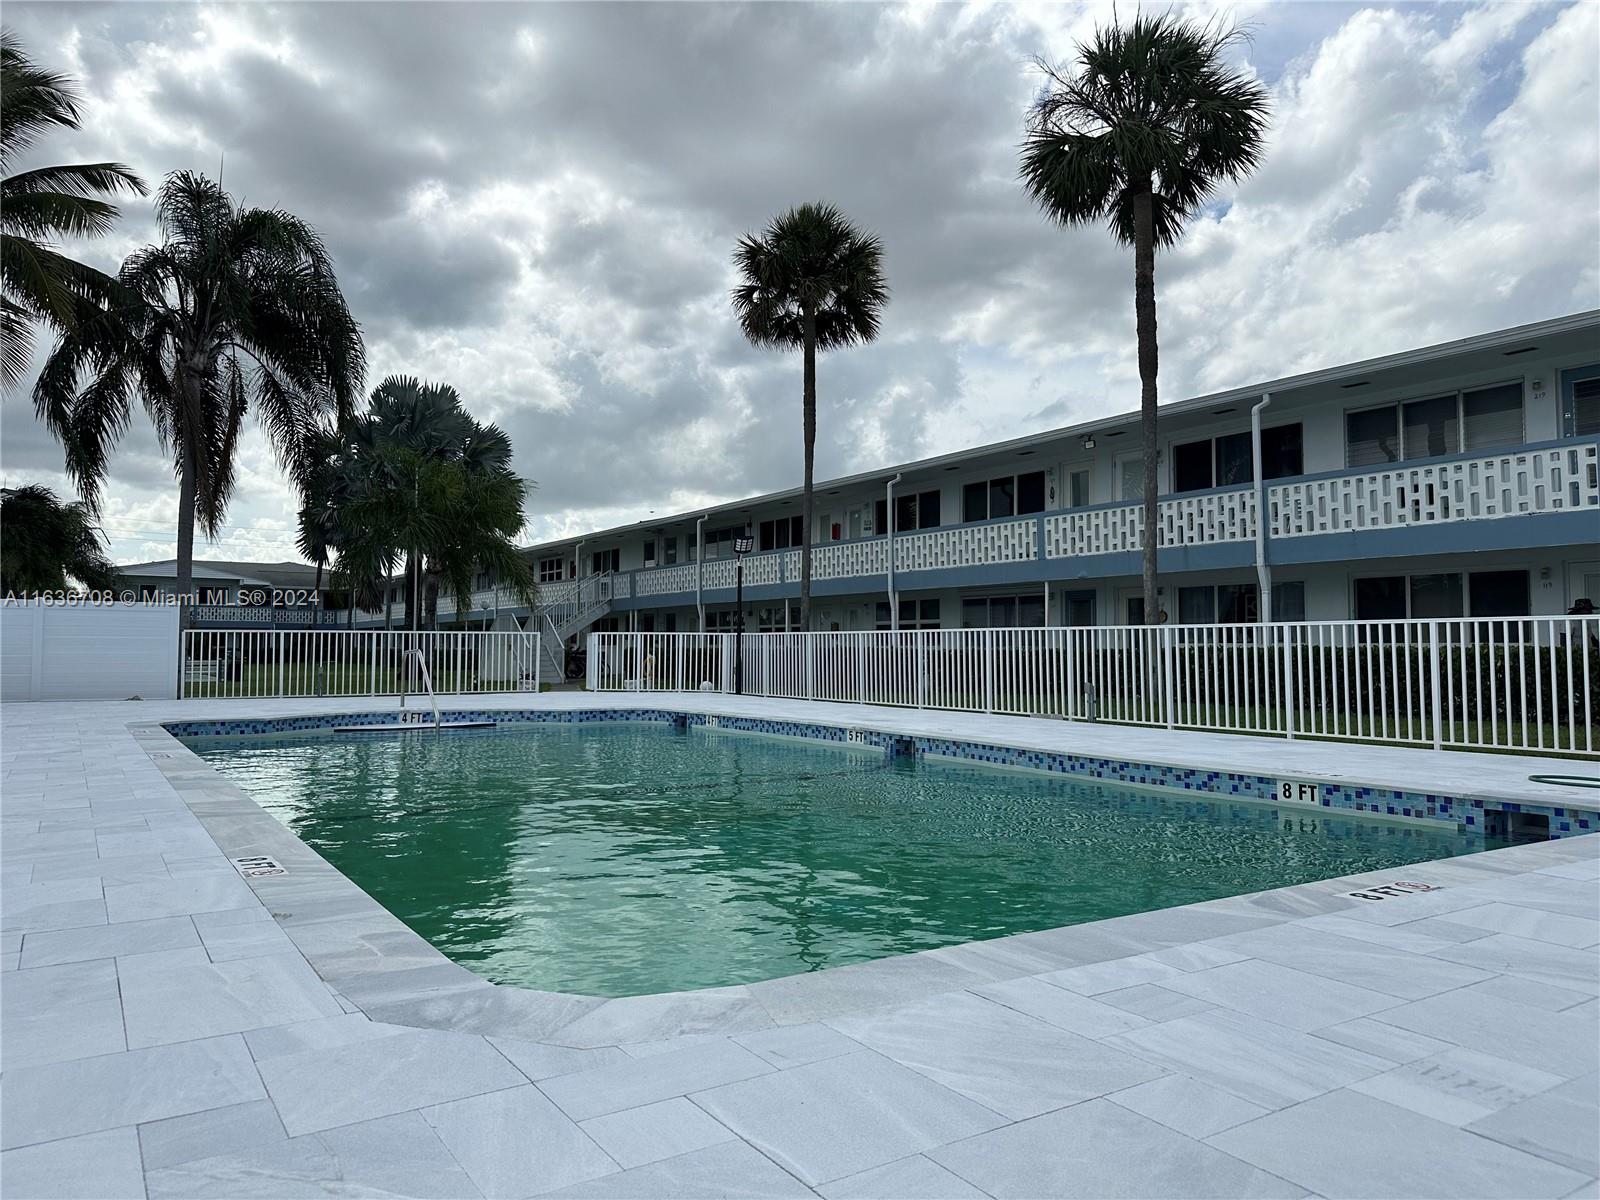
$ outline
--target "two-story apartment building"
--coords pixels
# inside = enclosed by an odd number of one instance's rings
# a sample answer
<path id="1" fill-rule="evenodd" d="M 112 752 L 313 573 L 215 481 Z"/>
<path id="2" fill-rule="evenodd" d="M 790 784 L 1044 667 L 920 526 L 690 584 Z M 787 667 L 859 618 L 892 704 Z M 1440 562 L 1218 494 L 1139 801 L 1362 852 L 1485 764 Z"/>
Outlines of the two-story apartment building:
<path id="1" fill-rule="evenodd" d="M 1160 412 L 1160 565 L 1162 610 L 1174 622 L 1261 620 L 1265 587 L 1273 620 L 1559 614 L 1600 595 L 1600 312 L 1589 312 L 1166 404 Z M 1143 620 L 1140 579 L 1142 459 L 1137 411 L 818 484 L 813 527 L 803 528 L 800 489 L 793 488 L 529 548 L 545 603 L 567 602 L 565 627 L 728 630 L 734 624 L 734 535 L 749 532 L 756 548 L 744 561 L 745 628 L 764 631 L 798 628 L 799 545 L 809 535 L 813 548 L 813 627 L 825 630 L 1129 623 Z M 467 624 L 529 613 L 497 606 L 492 580 Z"/>

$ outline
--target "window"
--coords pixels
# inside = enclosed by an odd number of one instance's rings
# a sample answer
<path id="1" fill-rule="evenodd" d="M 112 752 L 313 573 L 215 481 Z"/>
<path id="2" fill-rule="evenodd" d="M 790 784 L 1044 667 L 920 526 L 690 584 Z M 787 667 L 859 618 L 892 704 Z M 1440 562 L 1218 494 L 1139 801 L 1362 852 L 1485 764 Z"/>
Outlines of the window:
<path id="1" fill-rule="evenodd" d="M 802 516 L 796 515 L 791 517 L 781 518 L 761 522 L 758 528 L 758 547 L 762 552 L 801 546 L 804 541 L 804 525 Z"/>
<path id="2" fill-rule="evenodd" d="M 1173 490 L 1179 492 L 1207 489 L 1213 486 L 1212 446 L 1209 439 L 1174 446 L 1172 454 Z"/>
<path id="3" fill-rule="evenodd" d="M 1531 609 L 1529 573 L 1525 570 L 1471 572 L 1465 576 L 1456 572 L 1381 577 L 1355 580 L 1356 619 L 1441 619 L 1470 615 L 1476 617 L 1527 616 Z"/>
<path id="4" fill-rule="evenodd" d="M 1398 410 L 1394 406 L 1346 413 L 1347 466 L 1353 468 L 1399 461 Z"/>
<path id="5" fill-rule="evenodd" d="M 757 610 L 757 630 L 762 633 L 785 632 L 799 628 L 799 603 L 786 603 L 781 605 L 765 607 Z"/>
<path id="6" fill-rule="evenodd" d="M 936 598 L 923 599 L 900 599 L 899 604 L 899 630 L 940 629 L 940 601 Z M 878 631 L 890 630 L 890 604 L 886 601 L 881 601 L 876 604 L 875 623 Z"/>
<path id="7" fill-rule="evenodd" d="M 1142 455 L 1123 459 L 1118 464 L 1119 499 L 1127 501 L 1138 500 L 1143 497 L 1144 477 L 1144 467 Z"/>
<path id="8" fill-rule="evenodd" d="M 708 610 L 705 614 L 705 632 L 733 632 L 735 627 L 735 609 L 724 609 L 722 610 Z"/>
<path id="9" fill-rule="evenodd" d="M 1305 621 L 1305 583 L 1300 581 L 1289 581 L 1281 583 L 1274 583 L 1271 588 L 1272 602 L 1272 618 L 1274 622 Z"/>
<path id="10" fill-rule="evenodd" d="M 1356 579 L 1354 586 L 1354 601 L 1356 620 L 1388 620 L 1405 619 L 1408 613 L 1407 592 L 1407 580 L 1402 576 Z"/>
<path id="11" fill-rule="evenodd" d="M 538 583 L 549 583 L 559 581 L 565 577 L 565 560 L 559 556 L 541 558 L 538 562 L 537 575 Z"/>
<path id="12" fill-rule="evenodd" d="M 1186 624 L 1223 623 L 1258 623 L 1261 618 L 1258 601 L 1259 591 L 1256 583 L 1184 586 L 1178 589 L 1179 622 Z M 1272 585 L 1273 610 L 1272 618 L 1275 622 L 1304 620 L 1304 582 L 1291 581 Z"/>
<path id="13" fill-rule="evenodd" d="M 1474 572 L 1468 576 L 1469 606 L 1471 615 L 1475 617 L 1529 616 L 1531 609 L 1530 584 L 1529 572 L 1521 570 Z"/>
<path id="14" fill-rule="evenodd" d="M 1182 624 L 1212 624 L 1216 618 L 1216 606 L 1215 589 L 1211 586 L 1200 586 L 1182 587 L 1178 589 L 1178 619 Z"/>
<path id="15" fill-rule="evenodd" d="M 201 590 L 200 595 L 200 603 L 207 605 L 224 605 L 228 603 L 226 587 L 209 587 Z"/>
<path id="16" fill-rule="evenodd" d="M 962 627 L 969 628 L 1035 627 L 1044 625 L 1044 601 L 1041 593 L 1021 596 L 964 597 L 962 601 Z"/>
<path id="17" fill-rule="evenodd" d="M 594 552 L 592 556 L 592 574 L 601 574 L 608 571 L 613 572 L 620 571 L 620 548 L 612 548 L 611 549 Z"/>
<path id="18" fill-rule="evenodd" d="M 940 494 L 936 489 L 923 492 L 897 496 L 895 500 L 895 532 L 904 532 L 937 527 L 941 522 Z M 875 530 L 881 535 L 888 534 L 887 509 L 886 499 L 879 499 L 875 505 Z"/>
<path id="19" fill-rule="evenodd" d="M 1043 470 L 1014 476 L 1009 476 L 966 484 L 963 490 L 963 521 L 970 522 L 1043 512 L 1045 508 L 1045 475 Z"/>
<path id="20" fill-rule="evenodd" d="M 1242 432 L 1173 446 L 1173 491 L 1180 492 L 1248 484 L 1254 480 L 1253 444 L 1250 432 Z M 1274 479 L 1303 473 L 1303 436 L 1301 424 L 1296 423 L 1262 430 L 1262 457 L 1264 478 Z"/>
<path id="21" fill-rule="evenodd" d="M 706 531 L 704 541 L 705 560 L 733 558 L 733 538 L 746 535 L 746 526 L 741 525 Z"/>
<path id="22" fill-rule="evenodd" d="M 1069 508 L 1077 508 L 1084 507 L 1091 503 L 1090 496 L 1091 473 L 1089 468 L 1070 470 L 1066 476 L 1065 499 Z"/>
<path id="23" fill-rule="evenodd" d="M 1286 425 L 1263 429 L 1261 447 L 1263 474 L 1264 479 L 1285 478 L 1304 474 L 1303 439 L 1303 430 L 1300 423 Z"/>
<path id="24" fill-rule="evenodd" d="M 1563 373 L 1563 435 L 1571 437 L 1600 435 L 1600 365 Z"/>
<path id="25" fill-rule="evenodd" d="M 1520 445 L 1524 439 L 1523 416 L 1523 384 L 1514 381 L 1346 414 L 1347 466 L 1356 467 Z"/>
<path id="26" fill-rule="evenodd" d="M 640 614 L 638 620 L 638 631 L 643 632 L 676 632 L 676 613 L 672 612 L 653 613 L 647 612 Z"/>
<path id="27" fill-rule="evenodd" d="M 676 565 L 678 543 L 676 535 L 671 535 L 662 539 L 662 565 Z"/>
<path id="28" fill-rule="evenodd" d="M 1409 589 L 1410 601 L 1410 616 L 1415 619 L 1450 618 L 1463 616 L 1461 577 L 1458 573 L 1440 573 L 1411 576 Z"/>
<path id="29" fill-rule="evenodd" d="M 1464 450 L 1491 450 L 1519 445 L 1523 440 L 1522 388 L 1520 384 L 1507 384 L 1496 387 L 1465 393 L 1463 397 Z"/>
<path id="30" fill-rule="evenodd" d="M 652 568 L 656 565 L 656 541 L 652 539 L 646 539 L 643 544 L 642 556 L 643 560 L 643 567 L 647 569 Z"/>

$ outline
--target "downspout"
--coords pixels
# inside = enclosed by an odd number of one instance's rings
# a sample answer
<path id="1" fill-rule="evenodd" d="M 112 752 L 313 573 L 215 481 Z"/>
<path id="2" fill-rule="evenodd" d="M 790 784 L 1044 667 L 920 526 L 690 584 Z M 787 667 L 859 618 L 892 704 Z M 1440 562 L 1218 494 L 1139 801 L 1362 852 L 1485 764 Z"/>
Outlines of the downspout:
<path id="1" fill-rule="evenodd" d="M 1256 495 L 1256 516 L 1254 524 L 1255 565 L 1258 578 L 1259 609 L 1262 623 L 1268 624 L 1272 622 L 1271 574 L 1266 555 L 1266 523 L 1267 519 L 1266 488 L 1263 476 L 1262 443 L 1262 413 L 1271 404 L 1271 393 L 1263 393 L 1261 399 L 1251 408 L 1251 425 L 1253 476 Z"/>
<path id="2" fill-rule="evenodd" d="M 704 537 L 703 527 L 710 514 L 706 513 L 696 520 L 696 604 L 698 616 L 698 632 L 705 633 L 703 590 Z"/>
<path id="3" fill-rule="evenodd" d="M 895 485 L 902 479 L 902 474 L 898 473 L 886 483 L 886 518 L 887 530 L 886 557 L 887 561 L 886 580 L 890 611 L 890 631 L 898 631 L 898 607 L 895 589 L 895 546 L 896 516 L 894 492 Z"/>

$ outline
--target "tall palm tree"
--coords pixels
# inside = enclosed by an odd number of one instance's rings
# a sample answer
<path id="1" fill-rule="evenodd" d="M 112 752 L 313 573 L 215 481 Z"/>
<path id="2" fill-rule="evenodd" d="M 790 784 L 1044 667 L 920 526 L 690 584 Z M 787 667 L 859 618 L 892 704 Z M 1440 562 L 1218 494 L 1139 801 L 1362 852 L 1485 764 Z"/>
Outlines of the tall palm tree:
<path id="1" fill-rule="evenodd" d="M 86 505 L 81 501 L 63 502 L 48 488 L 35 485 L 0 490 L 0 593 L 58 592 L 67 589 L 69 578 L 92 590 L 112 590 L 121 576 L 105 553 L 102 535 Z"/>
<path id="2" fill-rule="evenodd" d="M 1267 91 L 1258 80 L 1226 64 L 1225 56 L 1242 31 L 1162 13 L 1099 29 L 1090 43 L 1078 45 L 1076 70 L 1039 61 L 1047 81 L 1028 115 L 1019 171 L 1026 191 L 1050 218 L 1066 227 L 1106 221 L 1118 241 L 1135 249 L 1135 299 L 1143 449 L 1143 591 L 1146 622 L 1158 622 L 1156 545 L 1158 480 L 1157 403 L 1158 350 L 1154 274 L 1155 250 L 1173 245 L 1218 185 L 1246 176 L 1259 162 L 1270 112 Z"/>
<path id="3" fill-rule="evenodd" d="M 437 578 L 456 600 L 458 612 L 470 612 L 474 573 L 487 569 L 521 601 L 533 603 L 532 569 L 513 541 L 522 526 L 527 484 L 513 472 L 511 441 L 499 427 L 473 420 L 453 387 L 391 375 L 372 392 L 368 408 L 347 430 L 342 492 L 337 498 L 336 578 L 358 584 L 377 579 L 404 563 L 408 622 L 414 630 L 422 627 L 423 577 Z"/>
<path id="4" fill-rule="evenodd" d="M 31 356 L 34 323 L 41 323 L 59 332 L 75 328 L 78 303 L 86 301 L 104 308 L 113 283 L 110 277 L 59 252 L 53 245 L 65 238 L 101 236 L 108 232 L 119 215 L 116 206 L 99 197 L 119 193 L 145 195 L 145 184 L 129 167 L 113 162 L 39 167 L 0 178 L 0 383 L 9 388 L 19 382 Z M 79 129 L 80 109 L 68 78 L 34 64 L 8 31 L 0 31 L 0 168 L 6 171 L 47 132 L 56 128 Z"/>
<path id="5" fill-rule="evenodd" d="M 195 173 L 180 172 L 167 177 L 155 201 L 163 243 L 136 252 L 122 265 L 114 321 L 66 331 L 44 367 L 34 391 L 36 411 L 65 447 L 68 470 L 91 507 L 96 504 L 111 452 L 128 423 L 135 395 L 141 400 L 178 475 L 177 590 L 191 593 L 195 521 L 214 538 L 224 521 L 235 480 L 235 452 L 244 417 L 253 406 L 291 480 L 302 491 L 309 470 L 307 433 L 326 414 L 348 419 L 364 373 L 364 344 L 337 284 L 330 258 L 316 232 L 284 210 L 240 209 L 217 184 Z"/>
<path id="6" fill-rule="evenodd" d="M 816 352 L 873 341 L 879 332 L 881 313 L 890 296 L 883 270 L 881 241 L 853 226 L 838 208 L 829 204 L 808 202 L 774 219 L 760 236 L 747 235 L 738 242 L 733 262 L 743 282 L 731 293 L 735 314 L 748 341 L 759 347 L 802 351 L 804 472 L 802 518 L 805 531 L 801 546 L 800 625 L 809 631 L 814 507 L 814 460 L 816 433 Z"/>

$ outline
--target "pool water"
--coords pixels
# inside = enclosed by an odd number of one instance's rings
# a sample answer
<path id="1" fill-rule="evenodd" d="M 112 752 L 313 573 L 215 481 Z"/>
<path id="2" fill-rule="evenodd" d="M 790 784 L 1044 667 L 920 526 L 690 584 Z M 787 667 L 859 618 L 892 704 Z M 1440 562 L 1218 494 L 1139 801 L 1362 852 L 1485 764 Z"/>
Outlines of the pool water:
<path id="1" fill-rule="evenodd" d="M 1140 791 L 1037 774 L 923 760 L 885 761 L 884 754 L 763 737 L 628 723 L 340 738 L 316 735 L 190 742 L 191 746 L 399 918 L 451 958 L 495 982 L 556 991 L 619 996 L 749 982 L 958 943 L 1077 923 L 1482 850 L 1481 838 L 1393 823 L 1278 811 L 1265 805 Z"/>

